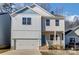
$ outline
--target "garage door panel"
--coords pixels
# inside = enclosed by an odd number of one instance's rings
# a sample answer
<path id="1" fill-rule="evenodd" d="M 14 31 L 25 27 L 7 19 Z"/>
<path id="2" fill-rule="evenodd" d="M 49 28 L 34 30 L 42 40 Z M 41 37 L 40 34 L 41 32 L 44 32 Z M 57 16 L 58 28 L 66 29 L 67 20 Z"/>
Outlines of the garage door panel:
<path id="1" fill-rule="evenodd" d="M 16 43 L 16 49 L 38 49 L 39 47 L 39 43 L 40 45 L 39 40 L 17 40 Z"/>

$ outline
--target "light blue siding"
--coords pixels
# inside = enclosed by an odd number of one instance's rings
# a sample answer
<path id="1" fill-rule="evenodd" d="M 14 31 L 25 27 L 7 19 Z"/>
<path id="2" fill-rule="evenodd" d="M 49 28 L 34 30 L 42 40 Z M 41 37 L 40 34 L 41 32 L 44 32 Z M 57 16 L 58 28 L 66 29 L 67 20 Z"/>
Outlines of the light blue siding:
<path id="1" fill-rule="evenodd" d="M 42 35 L 41 44 L 41 46 L 44 46 L 46 44 L 45 35 Z"/>
<path id="2" fill-rule="evenodd" d="M 30 9 L 24 9 L 16 13 L 17 14 L 21 13 L 28 14 L 34 14 L 38 15 L 39 14 Z"/>
<path id="3" fill-rule="evenodd" d="M 74 37 L 76 42 L 78 43 L 79 41 L 79 36 L 76 35 L 74 31 L 69 32 L 71 33 L 66 34 L 65 39 L 65 43 L 68 44 L 70 40 L 70 38 L 73 38 Z"/>

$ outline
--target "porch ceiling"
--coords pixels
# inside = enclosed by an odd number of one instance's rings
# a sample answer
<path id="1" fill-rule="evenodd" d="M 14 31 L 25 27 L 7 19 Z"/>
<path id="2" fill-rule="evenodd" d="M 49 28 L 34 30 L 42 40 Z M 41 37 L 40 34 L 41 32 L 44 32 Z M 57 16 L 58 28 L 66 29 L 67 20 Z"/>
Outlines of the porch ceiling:
<path id="1" fill-rule="evenodd" d="M 46 34 L 54 34 L 55 31 L 44 31 L 41 33 Z M 60 33 L 59 34 L 63 33 L 63 31 L 56 31 L 56 33 Z"/>

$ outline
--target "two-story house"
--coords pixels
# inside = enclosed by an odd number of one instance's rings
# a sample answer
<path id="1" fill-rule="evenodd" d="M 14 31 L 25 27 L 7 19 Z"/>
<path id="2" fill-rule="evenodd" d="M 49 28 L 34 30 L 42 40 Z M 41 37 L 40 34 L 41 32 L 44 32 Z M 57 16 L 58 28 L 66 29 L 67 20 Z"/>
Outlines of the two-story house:
<path id="1" fill-rule="evenodd" d="M 15 49 L 39 49 L 39 46 L 42 46 L 46 44 L 47 44 L 49 47 L 51 43 L 53 46 L 57 45 L 61 47 L 61 45 L 64 49 L 65 48 L 65 44 L 64 40 L 65 42 L 64 35 L 64 17 L 62 16 L 57 15 L 53 15 L 38 5 L 36 4 L 31 5 L 33 6 L 27 6 L 15 12 L 14 11 L 11 15 L 12 19 L 11 27 L 12 25 L 11 30 L 11 46 Z"/>
<path id="2" fill-rule="evenodd" d="M 67 29 L 65 32 L 65 48 L 68 49 L 74 48 L 75 49 L 79 49 L 79 26 L 75 26 L 77 27 Z"/>

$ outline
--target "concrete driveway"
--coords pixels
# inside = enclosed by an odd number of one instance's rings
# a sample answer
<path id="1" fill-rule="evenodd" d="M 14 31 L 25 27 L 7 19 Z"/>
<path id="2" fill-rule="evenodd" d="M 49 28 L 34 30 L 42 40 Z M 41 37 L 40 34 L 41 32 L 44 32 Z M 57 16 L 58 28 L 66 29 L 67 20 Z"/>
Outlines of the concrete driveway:
<path id="1" fill-rule="evenodd" d="M 12 50 L 5 52 L 1 54 L 0 55 L 41 55 L 40 51 L 38 50 L 31 50 L 27 49 L 29 50 Z"/>

